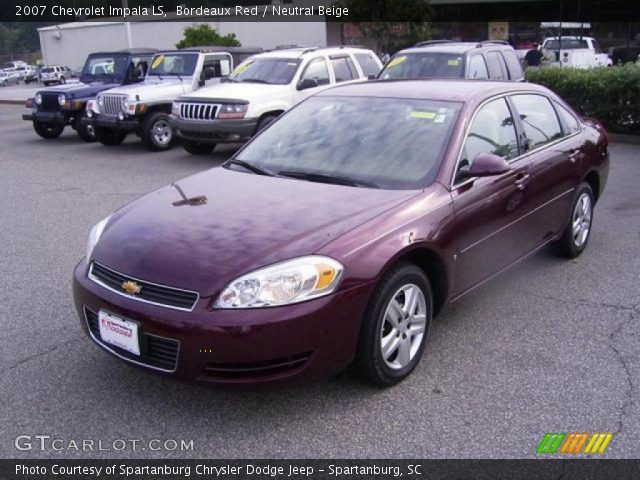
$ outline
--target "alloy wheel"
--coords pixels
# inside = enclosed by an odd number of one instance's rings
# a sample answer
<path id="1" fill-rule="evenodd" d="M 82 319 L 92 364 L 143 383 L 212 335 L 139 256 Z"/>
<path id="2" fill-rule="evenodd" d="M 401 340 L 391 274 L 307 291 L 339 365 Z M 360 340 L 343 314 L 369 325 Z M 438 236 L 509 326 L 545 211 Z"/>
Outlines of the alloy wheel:
<path id="1" fill-rule="evenodd" d="M 588 193 L 583 192 L 576 202 L 572 218 L 572 226 L 573 238 L 576 246 L 580 248 L 584 245 L 588 237 L 591 225 L 592 213 L 592 205 L 591 198 Z"/>

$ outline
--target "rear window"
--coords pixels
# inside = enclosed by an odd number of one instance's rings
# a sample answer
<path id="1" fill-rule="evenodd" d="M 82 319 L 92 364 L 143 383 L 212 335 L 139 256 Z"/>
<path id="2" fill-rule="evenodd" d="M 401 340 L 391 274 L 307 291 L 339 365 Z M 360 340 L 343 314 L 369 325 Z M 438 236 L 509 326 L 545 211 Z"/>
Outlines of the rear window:
<path id="1" fill-rule="evenodd" d="M 510 80 L 521 80 L 524 76 L 521 64 L 515 52 L 510 50 L 504 50 L 502 53 L 507 65 L 509 73 Z"/>
<path id="2" fill-rule="evenodd" d="M 373 75 L 377 76 L 380 71 L 380 68 L 374 57 L 373 53 L 358 53 L 354 55 L 362 70 L 365 76 Z"/>
<path id="3" fill-rule="evenodd" d="M 425 52 L 418 53 L 401 53 L 393 57 L 380 74 L 380 78 L 385 79 L 414 78 L 460 78 L 464 77 L 464 73 L 463 69 L 464 65 L 463 56 L 459 54 L 447 53 Z"/>
<path id="4" fill-rule="evenodd" d="M 549 50 L 568 49 L 585 49 L 589 47 L 586 40 L 575 39 L 563 38 L 561 42 L 557 39 L 548 40 L 543 44 L 543 49 Z"/>
<path id="5" fill-rule="evenodd" d="M 41 72 L 44 73 L 50 73 L 54 71 L 55 70 L 51 67 L 44 67 L 46 68 L 42 68 Z"/>

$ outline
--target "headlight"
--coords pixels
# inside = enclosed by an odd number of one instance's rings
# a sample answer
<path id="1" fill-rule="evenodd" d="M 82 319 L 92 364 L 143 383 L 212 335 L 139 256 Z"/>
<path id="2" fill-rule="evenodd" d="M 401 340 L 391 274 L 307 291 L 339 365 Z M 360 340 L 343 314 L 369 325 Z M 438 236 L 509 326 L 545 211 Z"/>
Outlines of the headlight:
<path id="1" fill-rule="evenodd" d="M 64 94 L 60 94 L 58 97 L 58 102 L 60 106 L 64 106 L 64 105 L 66 101 L 66 96 Z"/>
<path id="2" fill-rule="evenodd" d="M 101 236 L 107 223 L 109 222 L 110 216 L 101 221 L 93 227 L 90 233 L 87 246 L 86 259 L 88 264 L 90 260 L 91 255 Z"/>
<path id="3" fill-rule="evenodd" d="M 38 105 L 42 104 L 42 97 L 41 93 L 36 93 L 35 97 L 35 101 Z"/>
<path id="4" fill-rule="evenodd" d="M 172 105 L 171 113 L 174 115 L 179 116 L 180 108 L 180 104 L 175 102 L 173 102 Z"/>
<path id="5" fill-rule="evenodd" d="M 248 104 L 222 104 L 218 112 L 217 117 L 222 119 L 227 118 L 244 118 L 248 108 Z"/>
<path id="6" fill-rule="evenodd" d="M 130 99 L 127 97 L 123 97 L 122 104 L 123 109 L 125 112 L 128 108 L 130 104 Z"/>
<path id="7" fill-rule="evenodd" d="M 334 293 L 344 270 L 343 265 L 332 258 L 320 256 L 306 256 L 276 264 L 250 273 L 242 276 L 229 283 L 223 290 L 215 304 L 215 309 L 252 308 L 288 305 Z"/>
<path id="8" fill-rule="evenodd" d="M 98 96 L 97 101 L 99 106 L 102 107 L 104 106 L 104 98 L 102 96 Z"/>

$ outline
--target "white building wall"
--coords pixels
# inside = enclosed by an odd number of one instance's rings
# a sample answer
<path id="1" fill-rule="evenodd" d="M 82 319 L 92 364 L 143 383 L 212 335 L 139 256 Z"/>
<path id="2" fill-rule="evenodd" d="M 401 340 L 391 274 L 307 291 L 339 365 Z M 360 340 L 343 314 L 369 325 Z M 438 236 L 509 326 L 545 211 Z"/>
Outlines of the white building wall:
<path id="1" fill-rule="evenodd" d="M 243 46 L 272 48 L 278 45 L 293 44 L 308 46 L 327 46 L 327 26 L 325 22 L 236 22 L 232 21 L 214 22 L 194 22 L 130 22 L 132 46 L 136 48 L 172 49 L 182 39 L 184 28 L 195 23 L 207 23 L 222 35 L 234 33 Z M 125 23 L 92 22 L 67 24 L 39 29 L 40 42 L 44 63 L 51 65 L 66 65 L 73 69 L 81 67 L 89 53 L 99 51 L 120 50 L 128 47 Z"/>

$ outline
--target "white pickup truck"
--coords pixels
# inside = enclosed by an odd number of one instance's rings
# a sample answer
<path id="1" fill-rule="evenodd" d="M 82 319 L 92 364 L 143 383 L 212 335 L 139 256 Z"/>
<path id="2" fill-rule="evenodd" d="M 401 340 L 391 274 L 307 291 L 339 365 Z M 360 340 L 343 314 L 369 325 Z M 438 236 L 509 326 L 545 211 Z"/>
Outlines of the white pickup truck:
<path id="1" fill-rule="evenodd" d="M 565 67 L 586 68 L 603 67 L 612 65 L 612 61 L 607 54 L 603 52 L 597 40 L 591 37 L 565 36 L 560 37 L 550 37 L 545 39 L 542 44 L 541 49 L 543 56 L 543 64 L 548 65 Z"/>

